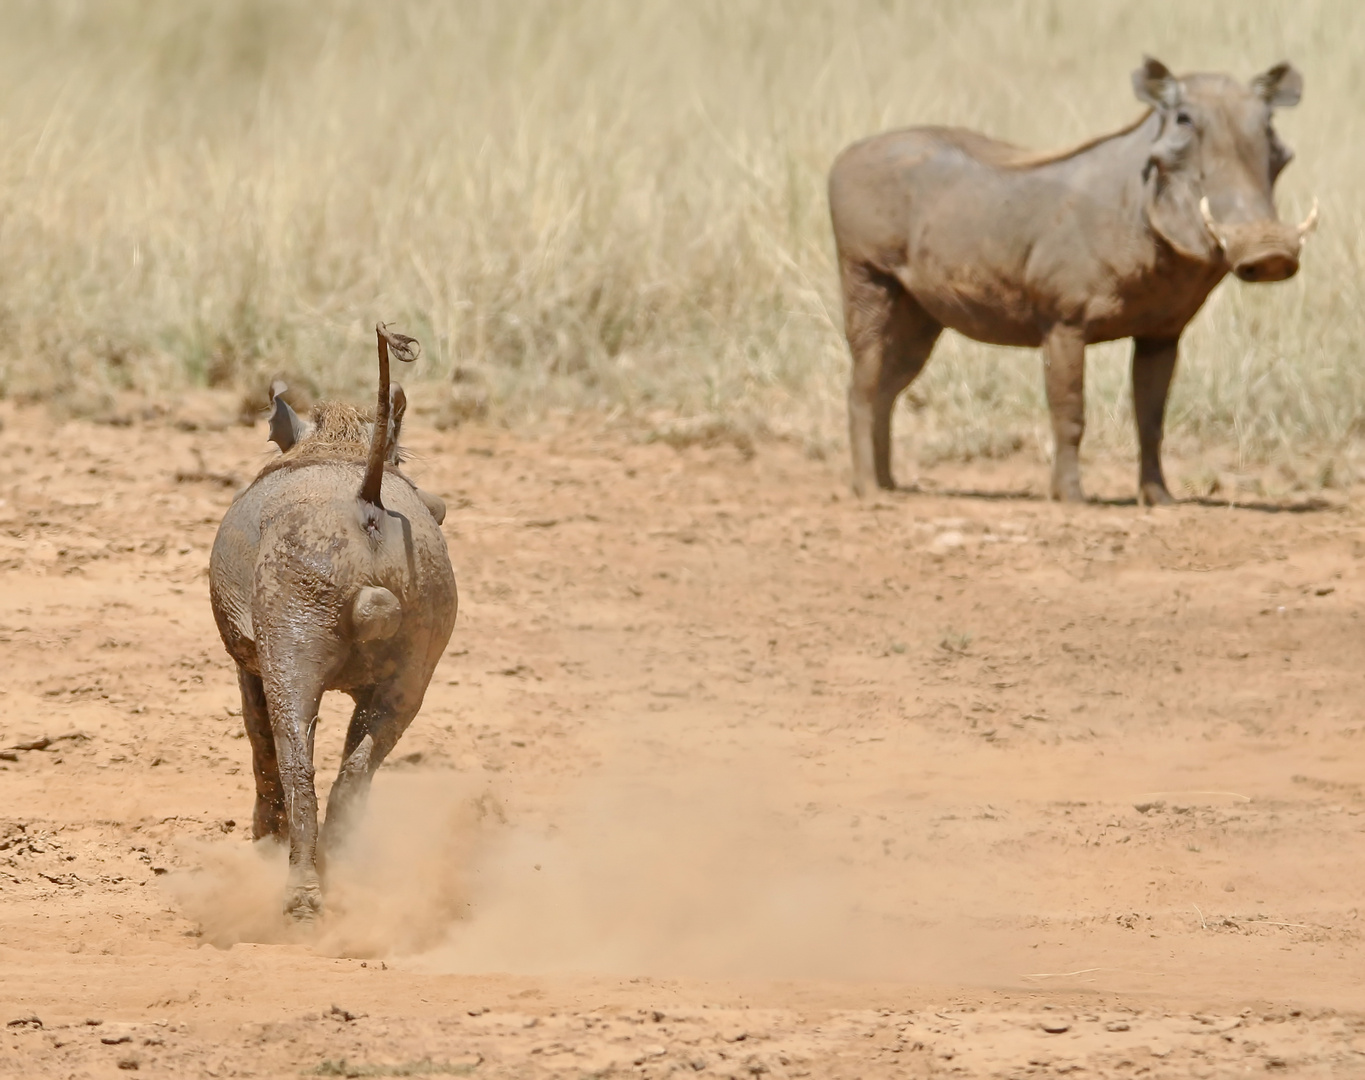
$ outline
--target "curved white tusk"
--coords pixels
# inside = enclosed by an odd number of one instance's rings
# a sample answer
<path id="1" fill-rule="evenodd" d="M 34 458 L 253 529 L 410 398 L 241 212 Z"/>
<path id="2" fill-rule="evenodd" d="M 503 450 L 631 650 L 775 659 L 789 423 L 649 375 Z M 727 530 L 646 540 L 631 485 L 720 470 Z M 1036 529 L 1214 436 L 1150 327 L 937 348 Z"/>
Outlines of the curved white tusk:
<path id="1" fill-rule="evenodd" d="M 1200 199 L 1199 207 L 1202 218 L 1206 228 L 1217 242 L 1221 250 L 1226 251 L 1227 245 L 1225 239 L 1219 231 L 1210 209 L 1208 198 L 1205 196 Z"/>
<path id="2" fill-rule="evenodd" d="M 1319 215 L 1319 207 L 1317 199 L 1315 195 L 1312 207 L 1309 213 L 1303 222 L 1297 228 L 1297 232 L 1301 243 L 1311 231 L 1313 231 L 1317 224 Z"/>

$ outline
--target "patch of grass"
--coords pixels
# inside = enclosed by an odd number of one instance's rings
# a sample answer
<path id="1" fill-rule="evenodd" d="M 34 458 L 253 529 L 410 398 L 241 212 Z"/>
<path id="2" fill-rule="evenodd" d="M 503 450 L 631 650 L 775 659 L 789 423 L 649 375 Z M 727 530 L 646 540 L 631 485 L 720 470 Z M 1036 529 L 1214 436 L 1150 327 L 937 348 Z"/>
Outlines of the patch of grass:
<path id="1" fill-rule="evenodd" d="M 960 631 L 948 630 L 940 637 L 939 648 L 952 655 L 966 655 L 975 635 L 968 631 Z"/>
<path id="2" fill-rule="evenodd" d="M 262 386 L 277 372 L 345 397 L 369 393 L 373 321 L 388 318 L 424 341 L 423 377 L 460 380 L 445 423 L 486 412 L 517 422 L 560 408 L 613 410 L 670 441 L 730 439 L 728 432 L 771 432 L 842 453 L 847 360 L 825 194 L 828 165 L 848 142 L 888 127 L 921 123 L 962 124 L 1030 147 L 1058 147 L 1122 125 L 1138 112 L 1126 75 L 1147 50 L 1179 69 L 1226 70 L 1244 78 L 1288 57 L 1305 73 L 1304 103 L 1276 120 L 1297 155 L 1278 186 L 1285 216 L 1298 218 L 1316 193 L 1324 220 L 1297 278 L 1279 286 L 1222 285 L 1186 335 L 1169 417 L 1172 448 L 1225 445 L 1237 464 L 1316 447 L 1350 459 L 1365 415 L 1365 310 L 1356 297 L 1365 264 L 1365 223 L 1356 193 L 1365 187 L 1365 121 L 1355 84 L 1365 27 L 1349 0 L 1279 0 L 1094 4 L 1081 0 L 874 0 L 623 2 L 384 0 L 112 0 L 94 5 L 0 1 L 0 395 L 60 400 L 71 413 L 102 409 L 114 393 L 198 384 Z M 985 458 L 1048 447 L 1038 357 L 945 335 L 898 425 L 906 450 L 929 460 Z M 1091 348 L 1087 453 L 1133 453 L 1126 344 Z"/>

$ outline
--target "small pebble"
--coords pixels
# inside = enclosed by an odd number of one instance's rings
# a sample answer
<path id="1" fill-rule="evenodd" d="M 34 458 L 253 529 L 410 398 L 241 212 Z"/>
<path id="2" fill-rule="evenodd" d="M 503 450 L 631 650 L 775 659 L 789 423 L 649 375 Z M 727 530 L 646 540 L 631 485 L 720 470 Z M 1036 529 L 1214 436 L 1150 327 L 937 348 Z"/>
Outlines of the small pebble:
<path id="1" fill-rule="evenodd" d="M 1070 1030 L 1070 1023 L 1059 1019 L 1049 1019 L 1043 1021 L 1041 1025 L 1043 1031 L 1052 1034 L 1059 1034 L 1064 1033 Z"/>

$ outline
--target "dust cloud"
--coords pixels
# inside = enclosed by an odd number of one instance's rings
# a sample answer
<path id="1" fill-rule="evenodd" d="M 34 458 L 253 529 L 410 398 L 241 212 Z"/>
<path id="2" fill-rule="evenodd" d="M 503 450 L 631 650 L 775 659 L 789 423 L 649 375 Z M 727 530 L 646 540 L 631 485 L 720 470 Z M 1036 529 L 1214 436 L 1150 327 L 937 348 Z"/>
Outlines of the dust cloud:
<path id="1" fill-rule="evenodd" d="M 327 868 L 327 913 L 315 927 L 292 927 L 279 913 L 287 866 L 283 848 L 226 841 L 200 845 L 186 855 L 198 868 L 167 880 L 173 896 L 211 943 L 224 948 L 237 941 L 305 943 L 325 955 L 388 958 L 412 969 L 442 973 L 572 974 L 995 982 L 1020 968 L 1002 964 L 1003 929 L 980 915 L 957 912 L 946 880 L 898 875 L 892 881 L 853 861 L 836 841 L 794 808 L 780 806 L 737 771 L 718 770 L 656 784 L 626 777 L 599 777 L 573 788 L 554 805 L 509 811 L 496 790 L 460 782 L 452 773 L 408 771 L 380 775 L 364 822 Z"/>
<path id="2" fill-rule="evenodd" d="M 406 772 L 394 782 L 377 784 L 365 819 L 325 866 L 325 916 L 313 925 L 301 925 L 283 917 L 282 904 L 288 871 L 287 846 L 273 842 L 189 841 L 182 844 L 183 861 L 194 868 L 167 876 L 164 887 L 186 916 L 197 923 L 205 940 L 222 949 L 239 942 L 306 944 L 323 953 L 341 956 L 411 955 L 438 945 L 453 923 L 469 915 L 467 874 L 478 861 L 480 844 L 492 838 L 484 818 L 501 819 L 501 809 L 490 796 L 449 781 L 448 774 Z"/>

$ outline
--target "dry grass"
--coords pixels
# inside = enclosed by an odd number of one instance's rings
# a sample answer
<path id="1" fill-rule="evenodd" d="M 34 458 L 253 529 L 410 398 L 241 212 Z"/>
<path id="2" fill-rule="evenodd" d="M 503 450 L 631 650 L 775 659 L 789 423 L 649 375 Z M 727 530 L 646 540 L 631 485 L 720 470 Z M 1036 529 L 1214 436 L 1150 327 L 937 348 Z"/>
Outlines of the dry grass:
<path id="1" fill-rule="evenodd" d="M 189 382 L 247 386 L 283 369 L 345 394 L 368 383 L 371 323 L 389 317 L 425 342 L 429 375 L 481 387 L 497 413 L 516 420 L 559 406 L 613 409 L 629 417 L 786 432 L 842 453 L 844 355 L 824 193 L 827 165 L 847 141 L 888 126 L 929 121 L 970 125 L 1030 146 L 1059 145 L 1120 124 L 1136 113 L 1127 77 L 1146 49 L 1178 69 L 1217 68 L 1247 76 L 1286 56 L 1306 73 L 1305 101 L 1279 123 L 1298 155 L 1279 189 L 1287 217 L 1319 195 L 1325 220 L 1298 279 L 1279 287 L 1222 286 L 1189 334 L 1172 409 L 1172 438 L 1255 459 L 1279 453 L 1347 453 L 1364 398 L 1360 280 L 1365 153 L 1359 94 L 1365 23 L 1348 0 L 1097 3 L 1090 0 L 720 2 L 643 0 L 390 2 L 379 0 L 14 0 L 0 5 L 0 394 L 57 398 L 87 411 L 120 387 L 164 391 Z M 1037 360 L 948 338 L 916 389 L 915 419 L 900 421 L 924 458 L 1047 447 Z M 1130 449 L 1124 349 L 1092 350 L 1090 449 Z"/>

